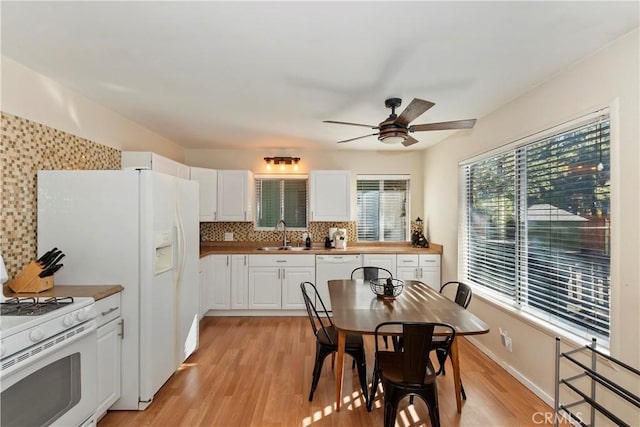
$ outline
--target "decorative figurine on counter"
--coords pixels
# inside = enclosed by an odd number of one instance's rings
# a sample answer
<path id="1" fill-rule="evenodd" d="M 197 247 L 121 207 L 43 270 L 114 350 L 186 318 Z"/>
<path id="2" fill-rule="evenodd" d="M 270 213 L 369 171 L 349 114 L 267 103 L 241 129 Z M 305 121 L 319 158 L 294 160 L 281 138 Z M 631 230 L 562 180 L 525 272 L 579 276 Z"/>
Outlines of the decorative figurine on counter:
<path id="1" fill-rule="evenodd" d="M 411 242 L 412 242 L 412 246 L 417 247 L 428 248 L 428 241 L 425 236 L 423 232 L 423 221 L 419 216 L 415 221 L 417 226 L 412 233 Z"/>

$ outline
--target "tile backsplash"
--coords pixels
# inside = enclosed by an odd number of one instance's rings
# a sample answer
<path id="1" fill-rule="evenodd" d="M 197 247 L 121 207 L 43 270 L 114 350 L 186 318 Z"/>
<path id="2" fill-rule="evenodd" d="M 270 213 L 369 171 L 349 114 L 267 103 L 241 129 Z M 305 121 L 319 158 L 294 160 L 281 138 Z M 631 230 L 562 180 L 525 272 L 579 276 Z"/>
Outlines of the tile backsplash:
<path id="1" fill-rule="evenodd" d="M 201 241 L 210 242 L 223 241 L 225 232 L 233 232 L 233 241 L 272 241 L 276 242 L 282 239 L 282 231 L 275 232 L 272 230 L 255 230 L 252 222 L 202 222 L 200 226 Z M 308 231 L 312 236 L 313 242 L 323 242 L 328 233 L 329 227 L 343 228 L 347 229 L 347 241 L 357 241 L 356 222 L 311 222 L 308 227 Z M 294 243 L 301 242 L 304 231 L 298 230 L 287 230 L 287 238 Z"/>
<path id="2" fill-rule="evenodd" d="M 36 229 L 37 223 L 36 176 L 38 170 L 49 170 L 72 169 L 76 170 L 107 169 L 120 169 L 121 163 L 119 150 L 16 116 L 2 112 L 0 118 L 0 251 L 5 261 L 9 277 L 13 278 L 27 264 L 36 256 L 37 244 Z"/>

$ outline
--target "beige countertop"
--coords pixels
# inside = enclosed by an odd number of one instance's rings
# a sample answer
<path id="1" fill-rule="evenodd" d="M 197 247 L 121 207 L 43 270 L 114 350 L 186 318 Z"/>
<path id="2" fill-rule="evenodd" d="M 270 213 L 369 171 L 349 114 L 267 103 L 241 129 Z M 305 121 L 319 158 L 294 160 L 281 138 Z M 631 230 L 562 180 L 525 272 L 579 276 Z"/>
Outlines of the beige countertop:
<path id="1" fill-rule="evenodd" d="M 45 291 L 37 293 L 14 293 L 9 288 L 5 289 L 5 296 L 8 297 L 92 297 L 96 301 L 107 297 L 116 293 L 121 292 L 124 288 L 120 285 L 55 285 L 54 287 Z"/>
<path id="2" fill-rule="evenodd" d="M 395 242 L 391 243 L 383 242 L 373 242 L 348 244 L 346 249 L 326 249 L 322 243 L 313 243 L 311 250 L 297 251 L 265 251 L 257 250 L 258 247 L 265 246 L 278 246 L 282 243 L 274 242 L 202 242 L 200 248 L 200 258 L 212 254 L 282 254 L 292 255 L 299 254 L 335 254 L 376 254 L 380 253 L 399 254 L 442 254 L 443 246 L 435 243 L 430 243 L 428 248 L 420 248 L 412 247 L 410 243 Z M 297 246 L 294 242 L 293 246 Z"/>

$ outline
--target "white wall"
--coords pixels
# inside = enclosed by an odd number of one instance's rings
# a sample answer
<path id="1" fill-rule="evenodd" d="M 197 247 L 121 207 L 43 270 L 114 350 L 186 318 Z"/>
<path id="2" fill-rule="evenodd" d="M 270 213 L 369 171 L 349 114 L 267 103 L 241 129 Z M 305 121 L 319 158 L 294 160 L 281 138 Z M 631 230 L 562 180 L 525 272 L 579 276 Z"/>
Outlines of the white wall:
<path id="1" fill-rule="evenodd" d="M 128 119 L 62 86 L 53 80 L 38 73 L 2 55 L 1 60 L 1 88 L 0 109 L 9 114 L 25 118 L 107 146 L 122 150 L 143 151 L 152 151 L 178 161 L 184 161 L 184 151 L 182 147 Z"/>
<path id="2" fill-rule="evenodd" d="M 612 140 L 618 138 L 618 150 L 612 149 L 612 247 L 612 319 L 614 330 L 611 338 L 613 356 L 635 367 L 640 366 L 640 252 L 639 248 L 640 234 L 640 176 L 638 171 L 640 164 L 640 102 L 639 31 L 636 30 L 582 61 L 496 111 L 479 119 L 473 131 L 454 136 L 426 151 L 424 157 L 425 191 L 425 213 L 431 239 L 445 245 L 442 274 L 444 281 L 457 278 L 457 256 L 458 162 L 613 103 L 619 105 L 619 124 L 617 136 L 612 122 Z M 553 396 L 554 351 L 555 345 L 553 333 L 543 327 L 536 327 L 480 298 L 474 298 L 469 309 L 492 326 L 490 334 L 477 337 L 477 342 L 500 362 L 543 395 Z M 501 346 L 498 331 L 499 326 L 508 330 L 513 340 L 513 353 L 509 353 Z M 640 389 L 637 379 L 623 378 L 637 394 Z M 640 425 L 638 410 L 621 409 L 635 418 Z"/>
<path id="3" fill-rule="evenodd" d="M 257 174 L 267 173 L 263 157 L 286 156 L 300 157 L 299 173 L 307 173 L 311 170 L 334 169 L 344 169 L 352 171 L 352 213 L 355 213 L 355 182 L 357 174 L 409 174 L 411 178 L 411 219 L 415 220 L 417 216 L 423 217 L 423 166 L 422 157 L 418 151 L 383 151 L 377 152 L 341 150 L 337 151 L 290 150 L 283 152 L 264 151 L 187 149 L 185 153 L 185 160 L 188 165 L 218 169 L 248 169 L 253 171 Z"/>

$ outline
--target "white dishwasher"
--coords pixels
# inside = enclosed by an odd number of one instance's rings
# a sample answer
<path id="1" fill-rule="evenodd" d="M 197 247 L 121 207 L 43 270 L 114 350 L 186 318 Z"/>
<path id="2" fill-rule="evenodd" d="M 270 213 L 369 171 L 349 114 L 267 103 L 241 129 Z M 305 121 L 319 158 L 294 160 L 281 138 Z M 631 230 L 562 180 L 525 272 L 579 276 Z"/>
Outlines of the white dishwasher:
<path id="1" fill-rule="evenodd" d="M 327 309 L 331 310 L 328 286 L 328 281 L 335 279 L 350 279 L 352 271 L 356 268 L 362 266 L 362 255 L 335 255 L 316 255 L 316 282 L 315 284 L 319 294 Z"/>

